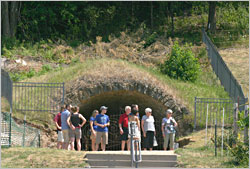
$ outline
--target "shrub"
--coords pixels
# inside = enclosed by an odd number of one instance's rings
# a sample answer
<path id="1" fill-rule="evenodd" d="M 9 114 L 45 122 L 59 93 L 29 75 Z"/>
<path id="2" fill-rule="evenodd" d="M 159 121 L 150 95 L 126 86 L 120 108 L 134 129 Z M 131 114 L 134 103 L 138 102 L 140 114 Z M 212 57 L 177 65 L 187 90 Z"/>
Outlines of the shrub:
<path id="1" fill-rule="evenodd" d="M 146 48 L 155 42 L 157 37 L 157 33 L 155 32 L 153 33 L 147 37 L 145 41 L 144 48 Z"/>
<path id="2" fill-rule="evenodd" d="M 166 74 L 172 78 L 184 80 L 182 81 L 189 81 L 194 82 L 198 77 L 200 69 L 200 66 L 197 59 L 194 55 L 189 45 L 187 44 L 181 48 L 178 43 L 179 42 L 175 41 L 170 55 L 168 59 L 165 61 L 163 65 L 161 65 L 161 69 L 162 73 Z"/>

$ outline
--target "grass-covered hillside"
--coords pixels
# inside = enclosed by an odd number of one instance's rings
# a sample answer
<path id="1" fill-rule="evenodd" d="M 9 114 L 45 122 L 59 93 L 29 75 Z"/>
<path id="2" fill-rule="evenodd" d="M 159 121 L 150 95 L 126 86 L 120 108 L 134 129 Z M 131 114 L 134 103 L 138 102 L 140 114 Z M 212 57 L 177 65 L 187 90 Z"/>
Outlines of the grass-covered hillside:
<path id="1" fill-rule="evenodd" d="M 52 71 L 40 76 L 36 76 L 25 80 L 31 82 L 65 82 L 67 88 L 71 81 L 75 80 L 80 77 L 86 74 L 95 73 L 112 72 L 115 74 L 117 69 L 129 68 L 130 71 L 139 72 L 149 74 L 157 79 L 159 84 L 161 83 L 169 87 L 170 93 L 183 102 L 192 113 L 193 111 L 194 97 L 223 98 L 227 98 L 228 96 L 227 94 L 218 82 L 217 78 L 215 76 L 212 71 L 206 72 L 201 72 L 200 76 L 196 82 L 186 82 L 179 80 L 172 79 L 166 75 L 162 74 L 157 68 L 152 68 L 139 65 L 126 61 L 119 59 L 103 58 L 101 59 L 88 59 L 83 62 L 75 63 L 75 64 L 63 69 L 55 71 Z M 23 115 L 18 113 L 14 113 L 14 116 L 23 119 Z M 50 120 L 49 125 L 53 127 L 55 126 Z M 31 119 L 32 115 L 30 118 L 27 115 L 27 120 Z M 107 77 L 109 76 L 107 73 Z"/>

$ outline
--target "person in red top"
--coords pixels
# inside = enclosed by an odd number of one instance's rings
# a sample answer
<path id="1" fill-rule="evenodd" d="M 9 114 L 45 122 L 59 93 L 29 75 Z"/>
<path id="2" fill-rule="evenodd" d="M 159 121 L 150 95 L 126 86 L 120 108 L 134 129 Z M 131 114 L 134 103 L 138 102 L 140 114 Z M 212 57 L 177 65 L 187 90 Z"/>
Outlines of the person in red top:
<path id="1" fill-rule="evenodd" d="M 63 112 L 65 108 L 63 105 L 60 109 L 60 112 L 55 116 L 54 121 L 56 125 L 57 129 L 58 136 L 57 145 L 57 149 L 62 149 L 62 145 L 64 140 L 63 139 L 63 135 L 61 129 L 61 112 Z"/>
<path id="2" fill-rule="evenodd" d="M 127 141 L 127 149 L 130 150 L 130 143 L 128 137 L 128 117 L 131 112 L 131 108 L 130 106 L 126 106 L 125 109 L 125 113 L 120 116 L 119 121 L 119 125 L 121 137 L 121 149 L 123 152 L 125 148 L 125 144 Z"/>

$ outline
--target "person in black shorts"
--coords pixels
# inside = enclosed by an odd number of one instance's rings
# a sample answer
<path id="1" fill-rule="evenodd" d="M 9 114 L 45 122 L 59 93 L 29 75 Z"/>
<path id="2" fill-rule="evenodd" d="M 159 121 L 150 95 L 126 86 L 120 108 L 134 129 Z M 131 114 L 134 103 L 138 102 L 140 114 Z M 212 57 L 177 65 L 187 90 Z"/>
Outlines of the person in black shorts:
<path id="1" fill-rule="evenodd" d="M 125 113 L 120 116 L 119 121 L 119 125 L 121 137 L 121 150 L 124 151 L 126 142 L 127 142 L 127 149 L 130 150 L 130 143 L 128 137 L 128 119 L 129 115 L 131 112 L 131 108 L 130 106 L 126 106 L 125 109 Z"/>

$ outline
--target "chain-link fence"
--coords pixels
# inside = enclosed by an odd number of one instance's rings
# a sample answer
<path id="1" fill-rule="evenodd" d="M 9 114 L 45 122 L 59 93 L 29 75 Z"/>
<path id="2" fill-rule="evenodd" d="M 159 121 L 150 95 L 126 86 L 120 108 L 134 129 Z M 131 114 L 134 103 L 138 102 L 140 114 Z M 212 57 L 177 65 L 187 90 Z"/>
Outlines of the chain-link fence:
<path id="1" fill-rule="evenodd" d="M 1 112 L 1 146 L 15 146 L 34 147 L 40 147 L 40 130 L 29 126 L 27 125 L 25 119 L 22 124 L 19 124 L 15 122 L 10 113 L 5 112 Z"/>
<path id="2" fill-rule="evenodd" d="M 239 106 L 240 105 L 245 105 L 247 98 L 245 98 L 244 94 L 241 87 L 238 82 L 235 78 L 232 73 L 229 69 L 214 45 L 208 36 L 204 29 L 202 31 L 202 39 L 205 44 L 206 44 L 207 48 L 208 55 L 211 61 L 212 68 L 219 79 L 224 88 L 228 93 L 230 97 L 235 101 L 233 102 L 239 102 Z M 243 107 L 239 107 L 240 111 L 244 110 L 244 106 Z"/>

